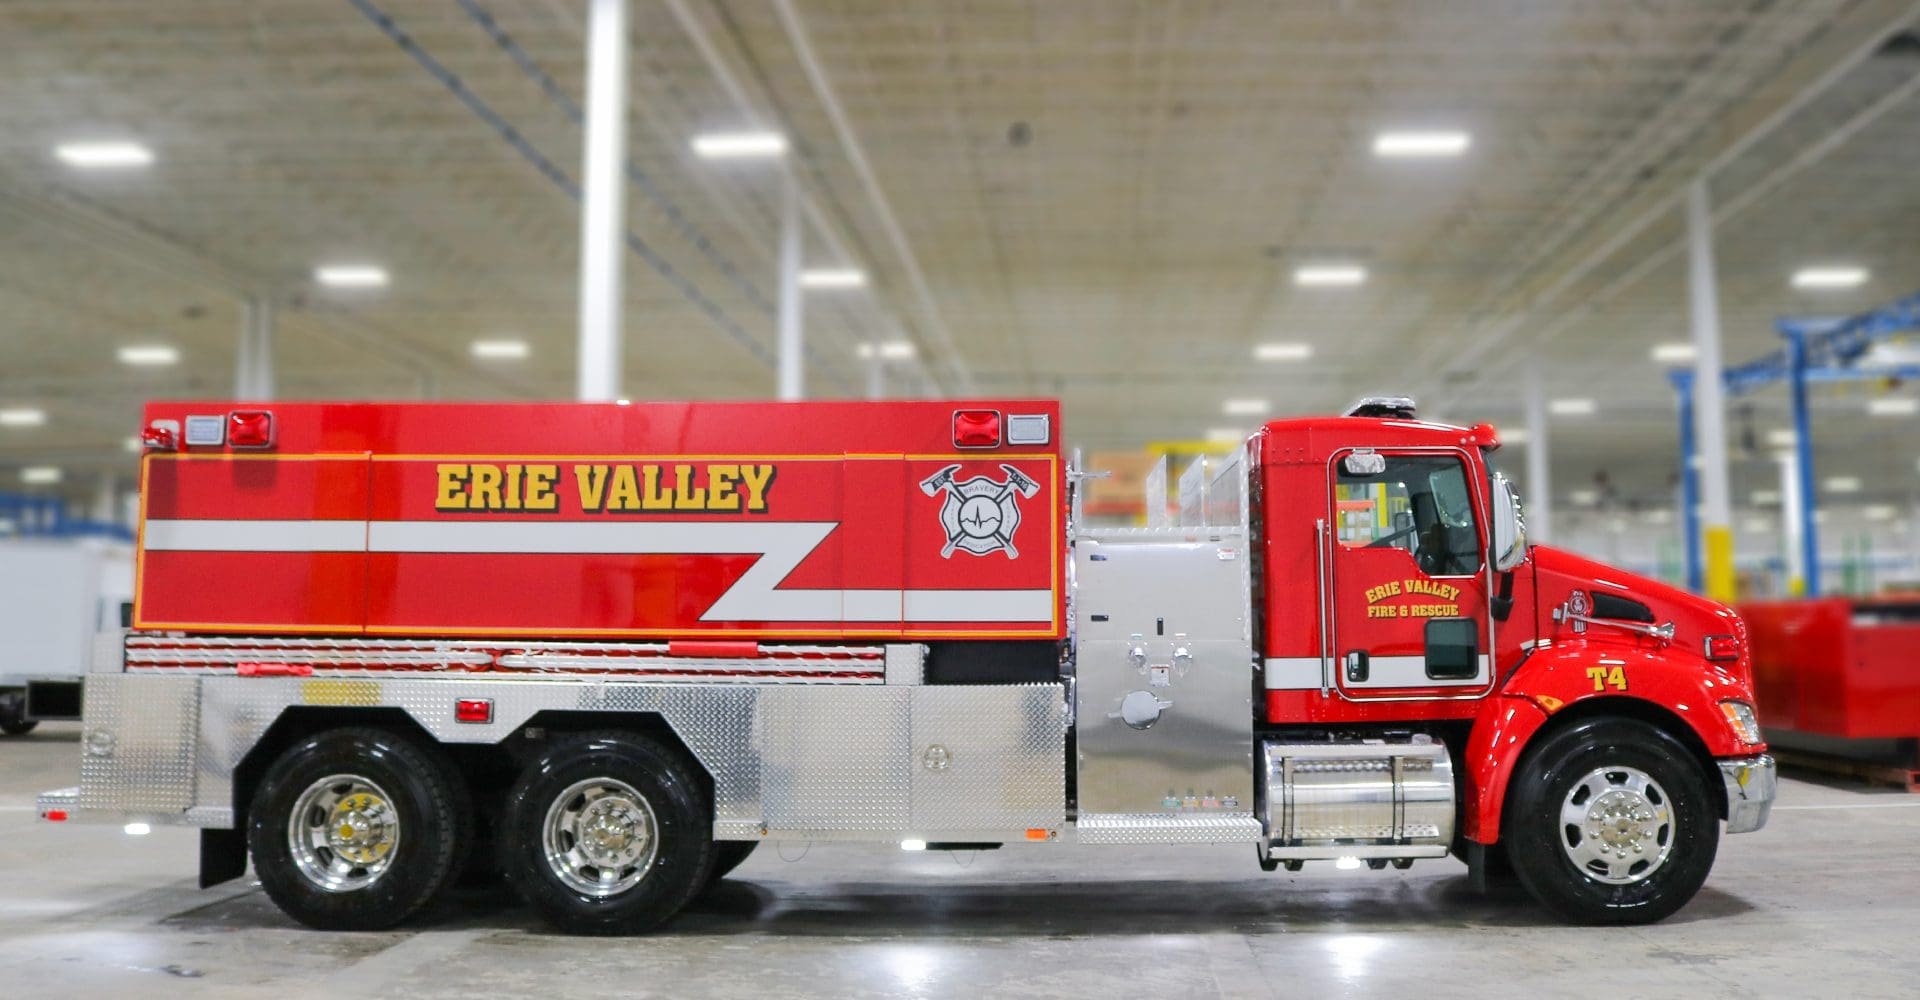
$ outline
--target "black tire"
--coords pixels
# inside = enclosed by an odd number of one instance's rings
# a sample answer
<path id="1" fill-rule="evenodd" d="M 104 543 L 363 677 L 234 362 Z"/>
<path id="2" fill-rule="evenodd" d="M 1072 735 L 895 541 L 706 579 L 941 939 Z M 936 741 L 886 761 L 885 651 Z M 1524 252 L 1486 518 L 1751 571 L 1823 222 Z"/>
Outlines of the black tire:
<path id="1" fill-rule="evenodd" d="M 748 858 L 759 845 L 759 841 L 716 841 L 713 846 L 715 855 L 713 864 L 707 879 L 708 886 L 718 883 Z"/>
<path id="2" fill-rule="evenodd" d="M 1595 716 L 1553 733 L 1529 750 L 1516 771 L 1505 811 L 1508 855 L 1518 880 L 1546 907 L 1571 923 L 1620 925 L 1653 923 L 1675 912 L 1697 893 L 1713 864 L 1719 836 L 1718 818 L 1698 760 L 1672 737 L 1647 723 L 1621 718 Z M 1590 838 L 1586 830 L 1562 823 L 1563 806 L 1582 810 L 1612 793 L 1642 811 L 1639 818 L 1617 820 L 1647 834 L 1638 841 L 1645 851 L 1591 861 L 1583 868 L 1573 855 L 1597 851 L 1616 831 L 1592 813 L 1585 813 L 1602 836 Z M 1627 795 L 1638 776 L 1651 779 L 1651 787 Z M 1632 837 L 1617 843 L 1622 852 L 1632 846 Z"/>
<path id="3" fill-rule="evenodd" d="M 440 890 L 463 862 L 470 833 L 471 811 L 464 782 L 439 749 L 384 730 L 354 727 L 326 731 L 303 739 L 280 755 L 267 770 L 249 808 L 248 842 L 255 869 L 269 897 L 289 916 L 310 927 L 326 930 L 367 930 L 391 927 L 414 913 Z M 309 830 L 339 822 L 346 830 L 359 814 L 339 811 L 370 802 L 372 816 L 392 818 L 390 845 L 371 865 L 355 867 L 349 855 L 329 847 L 306 848 L 304 868 L 289 832 L 302 798 L 314 789 L 318 796 L 303 810 Z M 342 881 L 331 890 L 306 872 L 327 864 Z M 322 789 L 323 779 L 342 775 L 363 779 L 362 783 L 336 782 Z M 354 848 L 377 852 L 377 843 Z M 384 869 L 369 878 L 373 867 L 384 863 Z"/>
<path id="4" fill-rule="evenodd" d="M 39 724 L 37 720 L 11 719 L 0 722 L 0 732 L 8 736 L 22 736 L 34 730 Z"/>
<path id="5" fill-rule="evenodd" d="M 569 933 L 600 935 L 641 933 L 672 917 L 706 887 L 715 859 L 710 798 L 697 767 L 678 750 L 656 739 L 626 731 L 601 731 L 561 738 L 525 770 L 509 794 L 503 833 L 507 877 L 519 894 L 556 928 Z M 588 821 L 601 807 L 614 812 L 598 813 L 617 825 L 630 822 L 651 830 L 643 839 L 622 826 L 609 842 L 591 843 L 577 836 L 578 823 Z M 549 861 L 549 814 L 554 818 L 554 859 Z"/>
<path id="6" fill-rule="evenodd" d="M 26 703 L 23 695 L 16 693 L 0 699 L 0 732 L 8 736 L 18 736 L 27 734 L 37 727 L 39 721 L 26 719 Z"/>

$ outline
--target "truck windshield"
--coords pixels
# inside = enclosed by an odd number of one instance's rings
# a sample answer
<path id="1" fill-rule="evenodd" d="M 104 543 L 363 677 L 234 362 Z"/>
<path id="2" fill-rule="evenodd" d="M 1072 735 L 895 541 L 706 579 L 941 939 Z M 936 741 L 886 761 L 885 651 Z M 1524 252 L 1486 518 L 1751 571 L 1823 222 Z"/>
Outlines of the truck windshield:
<path id="1" fill-rule="evenodd" d="M 1482 560 L 1472 494 L 1468 486 L 1465 463 L 1455 456 L 1387 455 L 1383 471 L 1373 474 L 1353 474 L 1339 464 L 1335 491 L 1340 543 L 1350 547 L 1397 547 L 1408 551 L 1423 572 L 1433 575 L 1470 575 L 1478 572 Z"/>

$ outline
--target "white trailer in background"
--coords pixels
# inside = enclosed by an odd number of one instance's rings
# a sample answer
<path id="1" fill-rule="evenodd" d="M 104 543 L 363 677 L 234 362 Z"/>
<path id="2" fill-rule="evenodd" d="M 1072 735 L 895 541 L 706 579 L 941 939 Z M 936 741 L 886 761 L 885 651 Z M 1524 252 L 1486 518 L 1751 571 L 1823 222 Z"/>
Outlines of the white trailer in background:
<path id="1" fill-rule="evenodd" d="M 37 538 L 0 541 L 0 654 L 0 734 L 21 736 L 45 719 L 79 719 L 81 711 L 81 682 L 90 660 L 93 638 L 99 631 L 122 629 L 133 586 L 133 548 L 124 542 L 93 538 Z"/>

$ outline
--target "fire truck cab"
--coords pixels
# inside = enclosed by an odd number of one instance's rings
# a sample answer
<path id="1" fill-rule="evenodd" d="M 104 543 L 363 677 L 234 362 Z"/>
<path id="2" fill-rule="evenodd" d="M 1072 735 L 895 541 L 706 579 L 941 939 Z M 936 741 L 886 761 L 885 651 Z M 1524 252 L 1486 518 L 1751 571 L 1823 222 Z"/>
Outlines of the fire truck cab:
<path id="1" fill-rule="evenodd" d="M 1153 503 L 1146 526 L 1096 527 L 1077 515 L 1080 471 L 1064 459 L 1058 404 L 1048 401 L 743 404 L 153 404 L 147 411 L 135 625 L 102 637 L 87 685 L 79 786 L 42 795 L 43 817 L 200 826 L 203 885 L 255 870 L 276 904 L 313 927 L 366 929 L 402 921 L 463 870 L 500 873 L 557 927 L 583 933 L 639 932 L 666 920 L 764 840 L 846 840 L 965 850 L 1005 845 L 1247 843 L 1267 870 L 1324 860 L 1382 868 L 1456 854 L 1479 880 L 1508 869 L 1550 910 L 1575 922 L 1632 923 L 1661 919 L 1689 900 L 1707 877 L 1721 833 L 1760 829 L 1774 799 L 1774 771 L 1754 714 L 1745 626 L 1723 605 L 1526 540 L 1518 496 L 1489 463 L 1496 431 L 1419 421 L 1410 400 L 1383 397 L 1337 417 L 1272 420 L 1224 458 L 1199 462 L 1178 479 L 1178 511 Z"/>

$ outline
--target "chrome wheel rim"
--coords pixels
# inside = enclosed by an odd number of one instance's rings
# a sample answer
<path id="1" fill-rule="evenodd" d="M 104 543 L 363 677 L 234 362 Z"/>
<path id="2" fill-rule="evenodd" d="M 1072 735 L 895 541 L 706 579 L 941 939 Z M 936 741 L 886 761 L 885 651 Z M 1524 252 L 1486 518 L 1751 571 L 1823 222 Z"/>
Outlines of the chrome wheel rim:
<path id="1" fill-rule="evenodd" d="M 1664 789 L 1644 772 L 1631 767 L 1613 766 L 1594 769 L 1574 784 L 1563 801 L 1559 823 L 1561 845 L 1568 859 L 1586 876 L 1605 884 L 1624 885 L 1638 883 L 1658 871 L 1670 857 L 1674 840 L 1674 819 L 1672 805 Z"/>
<path id="2" fill-rule="evenodd" d="M 576 782 L 555 798 L 545 818 L 543 837 L 546 860 L 552 872 L 568 889 L 601 899 L 627 891 L 644 879 L 658 853 L 657 818 L 646 798 L 625 782 L 603 777 Z"/>
<path id="3" fill-rule="evenodd" d="M 291 812 L 287 834 L 290 851 L 297 870 L 311 883 L 326 892 L 350 892 L 366 889 L 380 880 L 390 868 L 401 837 L 401 824 L 391 796 L 380 785 L 361 775 L 333 774 L 313 782 L 299 796 Z"/>

